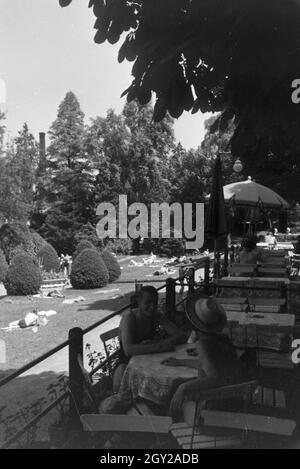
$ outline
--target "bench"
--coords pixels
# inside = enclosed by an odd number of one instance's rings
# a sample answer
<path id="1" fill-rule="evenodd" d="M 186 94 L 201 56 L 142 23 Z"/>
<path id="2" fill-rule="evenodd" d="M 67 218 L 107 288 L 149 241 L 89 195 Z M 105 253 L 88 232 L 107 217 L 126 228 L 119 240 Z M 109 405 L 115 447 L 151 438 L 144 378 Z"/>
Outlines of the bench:
<path id="1" fill-rule="evenodd" d="M 65 278 L 61 278 L 63 279 L 55 279 L 43 280 L 41 286 L 40 285 L 40 290 L 42 294 L 50 293 L 51 291 L 58 290 L 64 290 L 67 284 L 67 279 Z"/>

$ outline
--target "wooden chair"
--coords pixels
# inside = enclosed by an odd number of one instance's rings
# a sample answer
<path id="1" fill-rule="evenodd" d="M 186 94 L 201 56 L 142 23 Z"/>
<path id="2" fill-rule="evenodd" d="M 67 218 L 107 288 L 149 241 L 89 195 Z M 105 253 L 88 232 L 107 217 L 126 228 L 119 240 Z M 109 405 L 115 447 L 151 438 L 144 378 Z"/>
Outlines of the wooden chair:
<path id="1" fill-rule="evenodd" d="M 287 269 L 285 268 L 277 268 L 263 267 L 259 267 L 258 270 L 258 275 L 262 277 L 286 277 L 287 275 Z"/>
<path id="2" fill-rule="evenodd" d="M 109 342 L 116 339 L 118 340 L 119 338 L 119 327 L 113 329 L 100 334 L 100 338 L 103 344 L 106 356 L 106 358 L 109 358 L 110 354 L 109 347 Z"/>
<path id="3" fill-rule="evenodd" d="M 286 299 L 282 298 L 255 298 L 249 297 L 248 300 L 249 307 L 250 311 L 267 312 L 272 312 L 274 313 L 283 311 L 283 308 L 286 304 Z"/>
<path id="4" fill-rule="evenodd" d="M 106 359 L 110 358 L 113 352 L 111 352 L 109 345 L 110 342 L 114 341 L 119 343 L 119 329 L 118 327 L 100 334 L 100 338 L 103 344 L 104 349 L 105 351 Z M 109 361 L 108 366 L 109 374 L 112 375 L 113 371 L 113 367 Z"/>
<path id="5" fill-rule="evenodd" d="M 249 277 L 255 276 L 256 264 L 252 265 L 253 264 L 232 264 L 228 269 L 229 274 L 234 276 L 237 275 Z"/>
<path id="6" fill-rule="evenodd" d="M 271 283 L 268 281 L 264 281 L 263 277 L 259 278 L 261 279 L 255 278 L 251 279 L 248 283 L 249 289 L 247 294 L 248 298 L 254 297 L 257 298 L 261 297 L 266 298 L 279 298 L 286 297 L 286 292 L 282 290 L 283 283 L 279 280 Z"/>
<path id="7" fill-rule="evenodd" d="M 131 441 L 135 443 L 139 434 L 145 435 L 148 434 L 156 437 L 157 448 L 161 448 L 160 437 L 169 435 L 169 433 L 172 423 L 171 417 L 159 416 L 154 416 L 148 415 L 144 416 L 137 414 L 133 411 L 128 413 L 127 415 L 105 414 L 85 414 L 81 415 L 81 422 L 84 431 L 91 432 L 97 432 L 104 433 L 106 437 L 122 434 L 131 435 Z M 144 436 L 142 444 L 144 445 Z"/>
<path id="8" fill-rule="evenodd" d="M 182 423 L 176 423 L 171 426 L 170 432 L 176 440 L 179 446 L 183 449 L 197 449 L 212 448 L 237 447 L 248 444 L 248 440 L 252 433 L 280 435 L 287 437 L 292 435 L 296 427 L 296 422 L 288 419 L 280 419 L 264 415 L 248 414 L 248 404 L 251 400 L 254 392 L 258 386 L 258 382 L 254 380 L 246 382 L 203 391 L 197 394 L 193 424 Z M 205 401 L 225 400 L 231 398 L 242 398 L 244 402 L 244 407 L 243 412 L 232 412 L 228 411 L 200 409 L 200 405 Z"/>
<path id="9" fill-rule="evenodd" d="M 248 305 L 245 297 L 234 297 L 230 298 L 222 297 L 216 297 L 217 302 L 222 305 L 225 310 L 240 311 L 244 311 L 247 309 Z"/>
<path id="10" fill-rule="evenodd" d="M 270 250 L 265 252 L 264 252 L 262 257 L 264 261 L 264 259 L 285 258 L 286 254 L 285 250 Z"/>
<path id="11" fill-rule="evenodd" d="M 237 277 L 233 278 L 229 277 L 225 279 L 218 279 L 214 282 L 217 288 L 217 296 L 222 299 L 226 297 L 230 298 L 246 296 L 246 292 L 245 288 L 249 282 L 244 280 L 241 280 Z"/>

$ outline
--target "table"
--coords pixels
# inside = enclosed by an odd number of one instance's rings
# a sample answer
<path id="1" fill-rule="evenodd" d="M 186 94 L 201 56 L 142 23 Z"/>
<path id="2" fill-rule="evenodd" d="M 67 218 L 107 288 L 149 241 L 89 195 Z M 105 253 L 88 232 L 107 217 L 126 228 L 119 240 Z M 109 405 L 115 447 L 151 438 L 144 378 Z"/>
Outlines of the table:
<path id="1" fill-rule="evenodd" d="M 280 242 L 278 243 L 277 243 L 276 247 L 278 248 L 276 249 L 282 250 L 280 249 L 291 251 L 295 250 L 294 249 L 294 245 L 292 243 L 288 243 Z"/>
<path id="2" fill-rule="evenodd" d="M 236 277 L 222 277 L 221 280 L 224 281 L 233 282 L 231 281 L 240 282 L 252 282 L 250 286 L 253 286 L 253 282 L 257 283 L 261 281 L 262 282 L 268 282 L 272 283 L 276 282 L 283 283 L 287 285 L 291 284 L 290 283 L 290 280 L 286 277 L 245 277 L 240 276 Z"/>
<path id="3" fill-rule="evenodd" d="M 295 324 L 295 315 L 291 314 L 271 313 L 263 313 L 259 312 L 249 313 L 233 311 L 227 311 L 226 313 L 228 321 L 238 323 L 239 325 L 248 326 L 253 325 L 258 326 L 275 327 L 280 330 L 280 329 L 293 328 Z"/>
<path id="4" fill-rule="evenodd" d="M 249 313 L 234 311 L 226 311 L 230 335 L 234 345 L 241 348 L 260 348 L 280 352 L 288 350 L 293 336 L 295 323 L 295 315 L 291 314 L 269 313 L 265 313 L 259 312 Z"/>
<path id="5" fill-rule="evenodd" d="M 186 367 L 172 367 L 160 364 L 163 360 L 171 356 L 177 358 L 187 358 L 194 359 L 197 363 L 197 357 L 189 357 L 186 351 L 192 344 L 185 344 L 176 347 L 175 351 L 171 352 L 143 355 L 132 357 L 125 371 L 120 391 L 125 392 L 130 391 L 133 399 L 142 398 L 153 402 L 160 405 L 164 405 L 168 403 L 176 385 L 179 380 L 188 380 L 197 378 L 199 370 Z"/>
<path id="6" fill-rule="evenodd" d="M 255 245 L 258 247 L 267 248 L 269 249 L 270 247 L 269 243 L 261 242 L 259 242 Z"/>

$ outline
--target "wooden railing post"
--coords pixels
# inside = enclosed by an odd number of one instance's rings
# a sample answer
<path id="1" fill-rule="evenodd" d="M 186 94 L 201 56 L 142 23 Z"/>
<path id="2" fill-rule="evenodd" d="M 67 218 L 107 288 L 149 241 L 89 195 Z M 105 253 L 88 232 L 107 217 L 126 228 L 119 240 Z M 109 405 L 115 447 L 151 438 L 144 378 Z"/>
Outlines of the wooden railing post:
<path id="1" fill-rule="evenodd" d="M 208 258 L 205 260 L 204 275 L 204 290 L 205 294 L 209 294 L 209 284 L 210 276 L 209 278 L 210 270 L 210 258 Z"/>
<path id="2" fill-rule="evenodd" d="M 228 270 L 229 258 L 229 254 L 228 247 L 226 247 L 224 251 L 224 261 L 223 263 L 221 276 L 228 276 Z"/>
<path id="3" fill-rule="evenodd" d="M 84 380 L 81 369 L 79 365 L 79 359 L 83 360 L 83 332 L 81 328 L 76 327 L 69 330 L 69 338 L 70 342 L 69 347 L 69 374 L 70 398 L 70 419 L 71 423 L 76 425 L 80 425 L 80 416 L 83 410 L 83 380 Z"/>
<path id="4" fill-rule="evenodd" d="M 172 278 L 168 278 L 166 281 L 166 315 L 169 320 L 174 321 L 175 317 L 176 309 L 176 281 Z"/>
<path id="5" fill-rule="evenodd" d="M 230 263 L 234 263 L 235 261 L 235 248 L 233 244 L 232 243 L 230 250 Z"/>
<path id="6" fill-rule="evenodd" d="M 189 270 L 188 277 L 188 282 L 189 286 L 188 287 L 188 291 L 189 295 L 192 295 L 194 292 L 195 274 L 195 270 L 194 268 L 190 268 Z"/>

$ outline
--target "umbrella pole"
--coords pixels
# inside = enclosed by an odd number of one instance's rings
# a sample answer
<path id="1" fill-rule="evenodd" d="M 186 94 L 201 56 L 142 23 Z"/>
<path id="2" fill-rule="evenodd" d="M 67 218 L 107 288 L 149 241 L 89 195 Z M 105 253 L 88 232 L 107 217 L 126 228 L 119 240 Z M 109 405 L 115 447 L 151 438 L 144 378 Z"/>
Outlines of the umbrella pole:
<path id="1" fill-rule="evenodd" d="M 217 239 L 214 239 L 214 276 L 215 278 L 219 278 L 219 256 L 217 243 Z"/>

